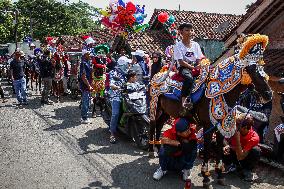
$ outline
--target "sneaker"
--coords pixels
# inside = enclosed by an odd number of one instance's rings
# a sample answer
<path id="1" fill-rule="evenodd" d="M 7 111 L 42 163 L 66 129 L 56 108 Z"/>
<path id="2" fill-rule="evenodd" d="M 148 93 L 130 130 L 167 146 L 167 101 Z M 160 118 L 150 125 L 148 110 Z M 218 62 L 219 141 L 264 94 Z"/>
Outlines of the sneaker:
<path id="1" fill-rule="evenodd" d="M 228 174 L 226 173 L 235 172 L 237 168 L 236 169 L 236 165 L 232 163 L 232 164 L 229 165 L 225 167 L 225 169 L 223 173 Z"/>
<path id="2" fill-rule="evenodd" d="M 258 179 L 257 175 L 254 175 L 252 171 L 250 170 L 248 170 L 244 169 L 243 171 L 244 181 L 251 182 L 256 181 L 254 180 Z"/>
<path id="3" fill-rule="evenodd" d="M 189 110 L 191 110 L 193 107 L 193 103 L 191 102 L 191 98 L 189 97 L 187 97 L 183 103 L 183 107 Z"/>
<path id="4" fill-rule="evenodd" d="M 90 124 L 91 122 L 91 120 L 87 119 L 81 119 L 81 123 L 84 124 Z"/>
<path id="5" fill-rule="evenodd" d="M 191 174 L 191 170 L 189 169 L 184 169 L 182 170 L 183 176 L 183 180 L 185 181 L 190 179 Z"/>
<path id="6" fill-rule="evenodd" d="M 167 173 L 167 171 L 163 171 L 161 167 L 159 167 L 155 172 L 153 175 L 153 179 L 158 181 L 159 180 Z"/>

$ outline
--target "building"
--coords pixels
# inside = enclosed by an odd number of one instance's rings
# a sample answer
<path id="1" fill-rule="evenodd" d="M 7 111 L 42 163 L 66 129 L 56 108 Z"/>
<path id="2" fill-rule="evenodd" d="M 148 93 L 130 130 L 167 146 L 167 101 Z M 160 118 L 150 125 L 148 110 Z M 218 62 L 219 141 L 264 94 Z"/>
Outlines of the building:
<path id="1" fill-rule="evenodd" d="M 224 39 L 224 43 L 227 50 L 219 58 L 217 62 L 219 62 L 232 54 L 233 50 L 232 46 L 233 47 L 236 43 L 237 36 L 241 33 L 249 34 L 250 33 L 257 33 L 264 34 L 269 36 L 269 44 L 264 54 L 264 61 L 267 63 L 264 67 L 266 72 L 270 77 L 269 83 L 275 93 L 274 92 L 272 115 L 270 119 L 270 129 L 274 129 L 277 125 L 281 123 L 280 115 L 283 114 L 280 105 L 280 96 L 276 94 L 279 91 L 284 92 L 284 87 L 282 83 L 282 87 L 278 81 L 280 77 L 284 77 L 284 34 L 284 0 L 257 0 L 249 9 L 240 22 Z"/>
<path id="2" fill-rule="evenodd" d="M 149 52 L 156 50 L 164 52 L 166 47 L 175 43 L 168 32 L 164 29 L 162 24 L 158 21 L 157 16 L 162 12 L 166 12 L 170 15 L 171 13 L 176 19 L 176 23 L 179 24 L 183 22 L 189 22 L 193 24 L 195 30 L 196 36 L 195 42 L 196 41 L 204 48 L 206 56 L 212 60 L 216 59 L 217 57 L 221 55 L 224 50 L 224 43 L 222 40 L 231 30 L 237 26 L 242 17 L 234 15 L 228 14 L 207 13 L 203 12 L 181 11 L 173 10 L 155 9 L 149 23 L 151 27 L 144 32 L 130 34 L 127 40 L 123 39 L 124 38 L 117 39 L 114 45 L 114 49 L 125 48 L 132 51 L 139 49 Z"/>

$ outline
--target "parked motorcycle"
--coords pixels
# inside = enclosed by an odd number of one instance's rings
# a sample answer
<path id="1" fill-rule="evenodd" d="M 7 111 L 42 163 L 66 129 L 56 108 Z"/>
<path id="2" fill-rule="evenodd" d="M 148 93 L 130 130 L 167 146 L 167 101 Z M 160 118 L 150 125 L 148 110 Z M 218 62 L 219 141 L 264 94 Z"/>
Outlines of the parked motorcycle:
<path id="1" fill-rule="evenodd" d="M 149 146 L 149 139 L 148 135 L 149 131 L 149 125 L 150 121 L 147 115 L 146 114 L 146 94 L 145 90 L 140 91 L 131 93 L 128 93 L 125 89 L 122 94 L 122 98 L 121 115 L 119 119 L 118 130 L 120 132 L 126 135 L 132 139 L 133 139 L 136 144 L 139 148 L 143 150 L 147 150 Z M 112 108 L 111 107 L 111 99 L 108 95 L 106 98 L 106 111 L 109 117 L 111 117 Z"/>

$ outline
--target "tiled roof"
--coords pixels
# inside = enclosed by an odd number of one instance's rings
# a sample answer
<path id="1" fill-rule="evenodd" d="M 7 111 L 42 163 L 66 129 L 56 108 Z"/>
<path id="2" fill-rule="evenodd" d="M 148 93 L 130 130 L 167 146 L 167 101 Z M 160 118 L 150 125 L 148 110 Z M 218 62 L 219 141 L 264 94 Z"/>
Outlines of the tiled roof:
<path id="1" fill-rule="evenodd" d="M 172 38 L 164 31 L 152 30 L 147 30 L 144 32 L 134 33 L 130 35 L 127 41 L 131 49 L 131 50 L 135 50 L 140 49 L 150 53 L 151 52 L 155 51 L 159 51 L 163 54 L 167 46 L 174 44 L 174 42 Z"/>
<path id="2" fill-rule="evenodd" d="M 81 51 L 83 42 L 84 42 L 81 37 L 85 35 L 88 35 L 92 37 L 96 42 L 96 44 L 108 43 L 110 41 L 114 38 L 114 35 L 107 29 L 98 29 L 92 32 L 91 33 L 74 36 L 61 36 L 61 40 L 62 39 L 64 43 L 63 45 L 67 51 L 73 51 L 73 50 L 77 51 Z"/>
<path id="3" fill-rule="evenodd" d="M 284 54 L 284 50 L 282 49 L 273 49 L 269 50 L 266 50 L 264 53 L 264 60 L 266 63 L 264 67 L 268 75 L 281 76 L 279 75 L 284 73 L 284 58 L 283 60 Z"/>
<path id="4" fill-rule="evenodd" d="M 177 25 L 178 24 L 184 22 L 189 22 L 193 24 L 197 38 L 204 39 L 211 39 L 222 40 L 231 30 L 237 26 L 239 22 L 242 18 L 242 16 L 240 16 L 229 14 L 208 13 L 204 12 L 181 11 L 173 10 L 155 9 L 154 13 L 150 21 L 150 23 L 154 28 L 158 25 L 157 16 L 158 14 L 162 12 L 166 12 L 175 16 Z"/>
<path id="5" fill-rule="evenodd" d="M 94 37 L 93 38 L 98 44 L 107 43 L 112 40 L 113 40 L 115 36 L 113 34 L 109 29 L 98 29 L 90 33 L 90 36 Z"/>

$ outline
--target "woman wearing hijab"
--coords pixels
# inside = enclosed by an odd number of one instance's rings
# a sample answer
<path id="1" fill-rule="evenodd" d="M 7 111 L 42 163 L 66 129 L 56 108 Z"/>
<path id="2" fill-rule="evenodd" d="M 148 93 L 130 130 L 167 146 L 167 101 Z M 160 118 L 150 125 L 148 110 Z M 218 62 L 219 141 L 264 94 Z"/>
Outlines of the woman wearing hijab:
<path id="1" fill-rule="evenodd" d="M 163 66 L 161 54 L 158 52 L 154 52 L 152 55 L 152 59 L 151 72 L 150 79 L 152 79 L 155 74 L 159 72 L 162 68 Z"/>

